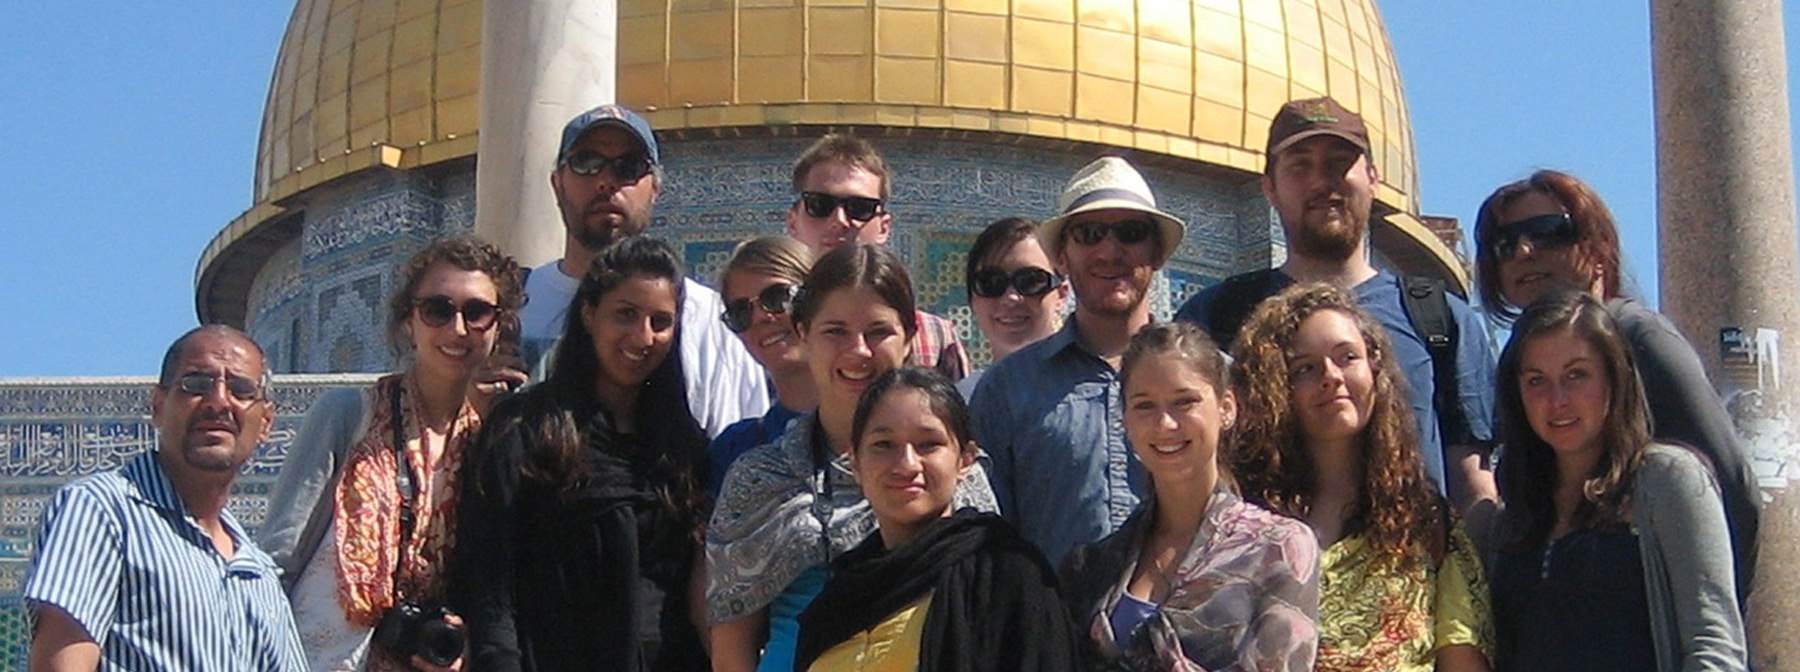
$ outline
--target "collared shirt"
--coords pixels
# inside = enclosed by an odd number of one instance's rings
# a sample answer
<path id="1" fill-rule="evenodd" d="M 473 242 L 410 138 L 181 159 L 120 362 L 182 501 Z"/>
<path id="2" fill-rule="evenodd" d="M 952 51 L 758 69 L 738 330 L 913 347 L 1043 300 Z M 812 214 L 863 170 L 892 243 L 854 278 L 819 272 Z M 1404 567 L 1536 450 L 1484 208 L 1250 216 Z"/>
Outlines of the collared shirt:
<path id="1" fill-rule="evenodd" d="M 1076 319 L 1071 318 L 1061 331 L 1012 354 L 987 370 L 973 397 L 971 411 L 978 443 L 991 459 L 990 478 L 1003 514 L 1055 564 L 1076 544 L 1095 542 L 1120 527 L 1135 509 L 1147 482 L 1122 427 L 1123 400 L 1117 371 L 1104 360 L 1084 349 L 1077 340 Z"/>
<path id="2" fill-rule="evenodd" d="M 766 375 L 739 339 L 724 326 L 721 316 L 725 308 L 718 292 L 689 278 L 684 278 L 678 345 L 689 409 L 709 438 L 717 437 L 725 428 L 742 419 L 760 417 L 770 408 L 771 400 Z M 522 342 L 521 354 L 534 368 L 534 379 L 541 380 L 547 368 L 547 356 L 562 333 L 567 311 L 581 280 L 564 275 L 556 260 L 532 270 L 524 288 L 530 300 L 521 312 Z"/>
<path id="3" fill-rule="evenodd" d="M 101 646 L 101 670 L 213 670 L 306 671 L 307 664 L 288 602 L 283 594 L 274 562 L 253 543 L 230 511 L 221 511 L 221 522 L 238 546 L 234 557 L 226 560 L 184 506 L 152 450 L 134 458 L 118 471 L 92 475 L 61 488 L 45 508 L 37 552 L 22 594 L 32 606 L 53 605 L 68 613 Z"/>
<path id="4" fill-rule="evenodd" d="M 1447 493 L 1445 446 L 1491 443 L 1495 386 L 1495 359 L 1484 323 L 1464 299 L 1450 292 L 1445 296 L 1458 329 L 1456 360 L 1456 409 L 1438 409 L 1434 399 L 1437 382 L 1429 349 L 1405 312 L 1402 279 L 1385 271 L 1380 272 L 1353 289 L 1358 305 L 1385 328 L 1395 351 L 1395 360 L 1407 380 L 1410 400 L 1420 434 L 1420 451 L 1428 473 L 1435 481 L 1441 494 Z M 1222 282 L 1193 296 L 1178 310 L 1175 320 L 1190 322 L 1204 329 L 1209 328 L 1214 301 L 1219 293 Z M 1439 415 L 1447 410 L 1462 414 L 1463 436 L 1441 437 Z M 1276 270 L 1274 277 L 1277 291 L 1295 283 L 1292 278 Z"/>
<path id="5" fill-rule="evenodd" d="M 935 369 L 944 374 L 953 382 L 961 380 L 972 367 L 966 351 L 959 338 L 955 323 L 940 316 L 922 311 L 915 311 L 915 319 L 918 329 L 912 344 L 910 364 Z"/>

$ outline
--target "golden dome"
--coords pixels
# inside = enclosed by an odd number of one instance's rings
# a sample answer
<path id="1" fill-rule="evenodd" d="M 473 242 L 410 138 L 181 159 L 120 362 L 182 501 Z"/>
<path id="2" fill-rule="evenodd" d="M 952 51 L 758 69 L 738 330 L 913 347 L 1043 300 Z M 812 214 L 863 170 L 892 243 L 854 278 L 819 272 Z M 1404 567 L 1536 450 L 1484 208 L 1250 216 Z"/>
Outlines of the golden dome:
<path id="1" fill-rule="evenodd" d="M 833 124 L 982 131 L 1129 147 L 1260 173 L 1269 119 L 1288 100 L 1329 94 L 1366 118 L 1383 182 L 1378 198 L 1402 211 L 1418 212 L 1414 153 L 1409 120 L 1387 32 L 1371 0 L 873 0 L 620 0 L 619 98 L 629 105 L 654 108 L 650 119 L 658 129 Z"/>
<path id="2" fill-rule="evenodd" d="M 1257 172 L 1269 118 L 1285 100 L 1329 94 L 1366 118 L 1384 184 L 1379 198 L 1403 211 L 1417 213 L 1416 168 L 1408 115 L 1389 38 L 1371 0 L 697 0 L 621 0 L 619 7 L 619 99 L 646 109 L 659 130 L 810 124 L 848 124 L 984 131 L 1123 146 Z M 481 0 L 298 0 L 280 51 L 265 112 L 256 166 L 255 201 L 261 205 L 369 165 L 416 166 L 474 154 L 479 112 Z"/>
<path id="3" fill-rule="evenodd" d="M 1418 221 L 1416 163 L 1408 113 L 1387 32 L 1372 0 L 619 0 L 618 98 L 647 112 L 657 129 L 674 133 L 806 125 L 851 125 L 970 134 L 1000 141 L 1025 138 L 1126 147 L 1258 174 L 1269 118 L 1287 100 L 1328 94 L 1365 117 L 1382 181 L 1376 197 L 1397 212 L 1386 218 L 1410 244 L 1396 247 L 1406 267 L 1434 267 L 1468 285 L 1457 258 Z M 288 197 L 340 177 L 374 167 L 412 168 L 475 155 L 478 126 L 482 0 L 297 0 L 279 53 L 264 112 L 252 206 L 217 234 L 200 260 L 196 276 L 203 316 L 209 305 L 237 305 L 208 294 L 216 279 L 252 277 L 266 252 L 296 231 L 280 204 Z"/>

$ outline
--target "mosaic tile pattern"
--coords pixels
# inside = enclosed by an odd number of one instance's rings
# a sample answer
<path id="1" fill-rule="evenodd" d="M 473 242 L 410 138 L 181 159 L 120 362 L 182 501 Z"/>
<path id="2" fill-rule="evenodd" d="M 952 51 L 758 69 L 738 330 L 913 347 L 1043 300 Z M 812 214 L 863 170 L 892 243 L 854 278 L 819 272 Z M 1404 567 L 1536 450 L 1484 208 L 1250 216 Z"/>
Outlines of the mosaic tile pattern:
<path id="1" fill-rule="evenodd" d="M 386 344 L 380 307 L 396 284 L 395 269 L 433 237 L 473 230 L 474 166 L 469 162 L 429 171 L 370 170 L 303 194 L 303 231 L 297 252 L 282 251 L 263 270 L 251 295 L 251 332 L 270 349 L 279 370 L 296 372 L 381 371 L 396 365 Z M 893 137 L 875 140 L 893 168 L 894 193 L 889 207 L 897 219 L 891 246 L 911 267 L 922 308 L 957 321 L 979 365 L 985 363 L 988 349 L 966 305 L 962 274 L 967 247 L 985 223 L 1006 216 L 1050 217 L 1064 182 L 1093 156 L 969 141 Z M 811 138 L 693 139 L 665 142 L 666 180 L 651 231 L 678 244 L 695 278 L 712 285 L 734 245 L 752 236 L 783 233 L 786 209 L 791 205 L 790 165 L 813 139 Z M 1165 317 L 1188 295 L 1234 272 L 1266 264 L 1279 237 L 1253 179 L 1238 185 L 1158 167 L 1143 171 L 1165 208 L 1190 222 L 1184 241 L 1156 284 L 1152 297 L 1154 312 Z"/>
<path id="2" fill-rule="evenodd" d="M 112 379 L 0 380 L 0 664 L 7 669 L 24 669 L 29 634 L 20 594 L 34 548 L 33 541 L 45 501 L 64 483 L 86 475 L 116 469 L 133 457 L 154 447 L 156 438 L 148 416 L 152 378 Z M 276 376 L 273 395 L 277 403 L 277 420 L 269 441 L 259 449 L 235 484 L 230 509 L 252 531 L 267 517 L 267 496 L 306 408 L 327 388 L 368 385 L 372 376 L 338 375 L 330 376 Z"/>

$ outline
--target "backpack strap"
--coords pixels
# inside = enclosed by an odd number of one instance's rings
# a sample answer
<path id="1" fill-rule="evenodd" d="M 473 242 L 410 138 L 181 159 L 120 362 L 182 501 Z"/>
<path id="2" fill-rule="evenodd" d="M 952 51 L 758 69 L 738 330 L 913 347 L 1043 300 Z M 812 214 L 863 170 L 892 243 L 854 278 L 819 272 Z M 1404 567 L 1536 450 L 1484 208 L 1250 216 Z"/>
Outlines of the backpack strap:
<path id="1" fill-rule="evenodd" d="M 1425 344 L 1432 362 L 1434 386 L 1433 404 L 1437 414 L 1441 441 L 1450 443 L 1467 434 L 1467 421 L 1460 407 L 1457 362 L 1457 353 L 1460 334 L 1450 306 L 1445 282 L 1440 279 L 1422 276 L 1407 276 L 1402 279 L 1402 298 L 1405 311 L 1415 331 Z"/>
<path id="2" fill-rule="evenodd" d="M 1243 325 L 1254 310 L 1262 301 L 1280 290 L 1277 269 L 1263 269 L 1229 277 L 1218 286 L 1218 292 L 1211 303 L 1208 321 L 1204 326 L 1220 349 L 1226 350 L 1230 349 Z"/>

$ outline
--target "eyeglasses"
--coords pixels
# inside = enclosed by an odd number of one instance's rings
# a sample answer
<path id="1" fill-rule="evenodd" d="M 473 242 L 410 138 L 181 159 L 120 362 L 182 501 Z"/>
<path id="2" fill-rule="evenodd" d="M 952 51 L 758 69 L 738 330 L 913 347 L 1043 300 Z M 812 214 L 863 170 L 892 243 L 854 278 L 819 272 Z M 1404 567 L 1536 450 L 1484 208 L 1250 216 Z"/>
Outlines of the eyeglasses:
<path id="1" fill-rule="evenodd" d="M 820 218 L 829 217 L 841 206 L 844 210 L 846 218 L 852 222 L 866 222 L 884 211 L 882 199 L 854 196 L 841 197 L 819 192 L 805 191 L 800 194 L 800 201 L 806 213 L 813 217 Z"/>
<path id="2" fill-rule="evenodd" d="M 587 176 L 597 175 L 611 167 L 614 177 L 623 182 L 633 182 L 652 172 L 652 164 L 643 154 L 633 153 L 615 157 L 608 157 L 596 151 L 590 150 L 581 150 L 564 157 L 562 164 L 578 175 Z"/>
<path id="3" fill-rule="evenodd" d="M 460 308 L 449 297 L 438 295 L 413 300 L 415 309 L 420 318 L 426 325 L 434 328 L 444 326 L 460 313 L 467 327 L 472 330 L 485 330 L 494 324 L 501 310 L 498 306 L 478 298 L 472 298 L 465 301 Z"/>
<path id="4" fill-rule="evenodd" d="M 785 313 L 792 309 L 794 299 L 800 289 L 796 286 L 778 282 L 765 288 L 754 298 L 754 305 L 759 306 L 766 312 L 773 315 Z M 754 317 L 752 300 L 749 296 L 728 301 L 721 317 L 727 328 L 736 333 L 743 333 L 751 327 Z"/>
<path id="5" fill-rule="evenodd" d="M 1083 245 L 1095 245 L 1104 240 L 1109 233 L 1115 235 L 1120 243 L 1127 245 L 1139 243 L 1149 239 L 1154 232 L 1156 225 L 1148 219 L 1133 219 L 1110 224 L 1094 222 L 1081 222 L 1069 224 L 1065 234 L 1071 239 Z"/>
<path id="6" fill-rule="evenodd" d="M 1491 246 L 1496 258 L 1502 261 L 1511 259 L 1517 252 L 1522 238 L 1529 238 L 1535 248 L 1557 248 L 1572 245 L 1579 240 L 1579 231 L 1572 217 L 1566 213 L 1553 213 L 1532 217 L 1498 226 Z"/>
<path id="7" fill-rule="evenodd" d="M 191 372 L 175 379 L 173 387 L 186 394 L 196 396 L 203 396 L 213 391 L 220 380 L 224 381 L 228 392 L 232 397 L 240 401 L 253 401 L 262 398 L 263 386 L 257 381 L 245 376 L 228 374 L 215 374 L 207 372 Z"/>
<path id="8" fill-rule="evenodd" d="M 1037 267 L 1025 267 L 1009 272 L 996 267 L 986 267 L 978 270 L 970 280 L 970 289 L 977 296 L 988 298 L 998 298 L 1004 296 L 1009 288 L 1026 297 L 1041 297 L 1064 283 L 1064 277 Z"/>

